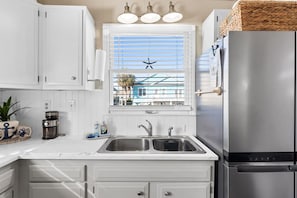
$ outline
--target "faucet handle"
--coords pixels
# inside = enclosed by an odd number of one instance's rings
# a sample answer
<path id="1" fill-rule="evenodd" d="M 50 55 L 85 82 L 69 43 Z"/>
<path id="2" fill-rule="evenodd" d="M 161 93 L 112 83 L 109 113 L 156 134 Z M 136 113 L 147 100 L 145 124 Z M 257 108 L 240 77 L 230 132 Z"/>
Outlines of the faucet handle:
<path id="1" fill-rule="evenodd" d="M 172 136 L 171 135 L 173 128 L 171 125 L 168 129 L 168 136 Z"/>

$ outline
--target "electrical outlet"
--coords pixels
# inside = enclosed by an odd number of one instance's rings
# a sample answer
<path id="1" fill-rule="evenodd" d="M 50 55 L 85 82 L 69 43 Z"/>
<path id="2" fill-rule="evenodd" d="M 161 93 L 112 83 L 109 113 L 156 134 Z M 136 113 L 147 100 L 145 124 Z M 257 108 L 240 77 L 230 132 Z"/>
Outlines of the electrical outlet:
<path id="1" fill-rule="evenodd" d="M 47 111 L 51 110 L 51 101 L 49 100 L 45 100 L 44 103 L 44 110 Z"/>

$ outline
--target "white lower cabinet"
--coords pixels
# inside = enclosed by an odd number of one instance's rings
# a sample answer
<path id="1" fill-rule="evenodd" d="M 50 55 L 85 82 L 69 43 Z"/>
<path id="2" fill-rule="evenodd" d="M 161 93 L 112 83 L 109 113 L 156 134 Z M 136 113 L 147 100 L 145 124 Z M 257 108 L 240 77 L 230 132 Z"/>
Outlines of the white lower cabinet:
<path id="1" fill-rule="evenodd" d="M 21 162 L 21 169 L 19 198 L 169 198 L 214 198 L 213 190 L 214 186 L 214 161 L 208 161 L 158 160 L 25 160 Z M 7 187 L 5 191 L 13 185 L 6 185 Z M 9 197 L 9 193 L 3 197 Z M 0 189 L 0 193 L 5 192 Z"/>
<path id="2" fill-rule="evenodd" d="M 17 174 L 16 167 L 18 167 L 14 164 L 9 164 L 11 165 L 7 165 L 7 166 L 0 169 L 0 198 L 15 198 L 15 192 L 17 188 L 17 183 L 16 185 L 17 179 L 16 181 Z"/>
<path id="3" fill-rule="evenodd" d="M 0 198 L 14 198 L 14 194 L 12 189 L 11 188 L 6 191 L 0 194 Z"/>
<path id="4" fill-rule="evenodd" d="M 98 198 L 120 198 L 118 197 L 125 198 L 138 198 L 140 197 L 145 198 L 149 198 L 148 194 L 149 192 L 149 186 L 148 182 L 99 182 L 95 184 L 95 197 Z"/>
<path id="5" fill-rule="evenodd" d="M 169 198 L 213 198 L 214 172 L 214 163 L 210 161 L 184 161 L 180 160 L 170 161 L 151 161 L 141 160 L 135 161 L 131 160 L 114 162 L 114 161 L 103 160 L 94 164 L 90 168 L 89 176 L 94 183 L 94 189 L 93 189 L 95 198 Z"/>
<path id="6" fill-rule="evenodd" d="M 121 197 L 122 198 L 169 198 L 167 197 L 174 198 L 210 198 L 210 183 L 192 182 L 97 182 L 95 185 L 95 198 L 117 198 Z"/>
<path id="7" fill-rule="evenodd" d="M 29 184 L 28 188 L 29 188 L 27 196 L 30 198 L 86 198 L 86 191 L 87 187 L 86 176 L 87 167 L 83 161 L 59 160 L 30 160 L 27 162 L 28 178 Z"/>
<path id="8" fill-rule="evenodd" d="M 29 194 L 30 198 L 84 198 L 85 196 L 85 192 L 84 188 L 85 184 L 83 183 L 65 183 L 61 182 L 63 183 L 30 183 L 29 188 Z"/>
<path id="9" fill-rule="evenodd" d="M 1 193 L 12 187 L 14 184 L 14 179 L 15 181 L 14 175 L 14 171 L 15 173 L 14 169 L 10 168 L 6 170 L 3 170 L 2 174 L 1 172 L 0 174 L 0 193 Z"/>

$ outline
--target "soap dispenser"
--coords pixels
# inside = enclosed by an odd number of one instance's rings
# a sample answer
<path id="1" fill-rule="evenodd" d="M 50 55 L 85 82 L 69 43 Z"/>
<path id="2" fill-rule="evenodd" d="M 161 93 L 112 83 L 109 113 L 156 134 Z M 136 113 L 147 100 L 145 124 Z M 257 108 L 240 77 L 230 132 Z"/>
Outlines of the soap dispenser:
<path id="1" fill-rule="evenodd" d="M 94 135 L 95 137 L 99 137 L 100 135 L 100 126 L 98 122 L 98 120 L 94 125 Z"/>
<path id="2" fill-rule="evenodd" d="M 103 122 L 101 126 L 101 135 L 107 135 L 108 133 L 108 129 L 106 124 L 103 120 Z"/>

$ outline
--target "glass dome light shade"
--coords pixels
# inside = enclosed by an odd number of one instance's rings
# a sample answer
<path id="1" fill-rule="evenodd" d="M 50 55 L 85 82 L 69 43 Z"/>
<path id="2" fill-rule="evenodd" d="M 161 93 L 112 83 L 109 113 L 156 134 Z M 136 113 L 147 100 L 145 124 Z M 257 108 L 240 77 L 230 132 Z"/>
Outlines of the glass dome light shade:
<path id="1" fill-rule="evenodd" d="M 130 12 L 129 8 L 128 3 L 126 3 L 124 11 L 124 13 L 122 13 L 122 14 L 118 16 L 117 20 L 121 23 L 129 24 L 134 23 L 138 20 L 138 17 L 134 14 Z"/>
<path id="2" fill-rule="evenodd" d="M 177 22 L 181 20 L 183 17 L 184 16 L 180 13 L 176 12 L 170 12 L 172 13 L 167 13 L 167 14 L 162 17 L 164 18 L 162 18 L 164 22 L 171 23 Z"/>
<path id="3" fill-rule="evenodd" d="M 144 23 L 154 23 L 160 20 L 161 16 L 158 14 L 153 12 L 152 6 L 150 5 L 150 1 L 147 7 L 147 12 L 141 16 L 140 20 Z"/>
<path id="4" fill-rule="evenodd" d="M 175 11 L 174 6 L 171 1 L 169 7 L 169 12 L 163 16 L 162 20 L 165 22 L 172 23 L 179 21 L 183 18 L 183 15 L 180 13 Z"/>

